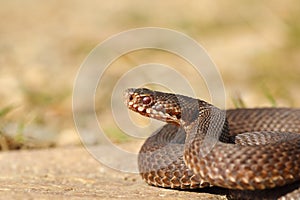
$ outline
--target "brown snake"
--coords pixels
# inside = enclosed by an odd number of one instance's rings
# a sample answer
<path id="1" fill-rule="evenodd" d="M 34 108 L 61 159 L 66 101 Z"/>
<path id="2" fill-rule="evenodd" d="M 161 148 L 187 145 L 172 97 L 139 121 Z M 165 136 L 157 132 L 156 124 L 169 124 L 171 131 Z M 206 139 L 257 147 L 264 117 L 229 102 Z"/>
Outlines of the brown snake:
<path id="1" fill-rule="evenodd" d="M 185 189 L 191 189 L 215 186 L 234 190 L 261 191 L 296 183 L 296 189 L 292 192 L 285 195 L 282 199 L 300 199 L 300 184 L 298 184 L 300 177 L 300 109 L 282 108 L 267 108 L 223 110 L 201 100 L 180 95 L 149 90 L 141 87 L 141 89 L 129 89 L 125 92 L 126 104 L 129 109 L 145 116 L 167 122 L 167 124 L 153 134 L 146 140 L 139 153 L 138 162 L 139 170 L 142 177 L 148 184 L 163 187 Z"/>

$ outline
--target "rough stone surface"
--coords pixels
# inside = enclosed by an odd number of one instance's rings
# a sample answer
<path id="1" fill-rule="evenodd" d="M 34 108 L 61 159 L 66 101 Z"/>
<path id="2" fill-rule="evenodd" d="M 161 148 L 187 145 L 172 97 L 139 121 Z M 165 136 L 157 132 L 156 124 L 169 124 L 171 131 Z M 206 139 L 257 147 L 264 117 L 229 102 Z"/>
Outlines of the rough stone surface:
<path id="1" fill-rule="evenodd" d="M 23 199 L 116 199 L 139 199 L 143 198 L 150 199 L 226 199 L 225 197 L 206 193 L 182 191 L 159 188 L 149 186 L 142 181 L 138 174 L 130 174 L 117 171 L 104 166 L 90 155 L 84 147 L 70 147 L 66 148 L 62 148 L 35 150 L 28 150 L 0 152 L 0 199 Z"/>

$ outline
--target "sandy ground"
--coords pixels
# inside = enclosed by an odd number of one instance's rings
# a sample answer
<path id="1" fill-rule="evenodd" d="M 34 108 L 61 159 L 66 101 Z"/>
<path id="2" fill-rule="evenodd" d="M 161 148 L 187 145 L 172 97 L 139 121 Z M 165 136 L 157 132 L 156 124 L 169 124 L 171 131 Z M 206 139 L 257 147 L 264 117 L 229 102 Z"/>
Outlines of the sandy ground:
<path id="1" fill-rule="evenodd" d="M 12 200 L 21 199 L 115 199 L 139 199 L 143 198 L 150 199 L 227 199 L 223 196 L 204 193 L 172 190 L 148 186 L 147 184 L 143 182 L 138 174 L 131 174 L 119 172 L 108 168 L 104 166 L 93 158 L 83 147 L 73 147 L 71 148 L 57 148 L 53 149 L 12 151 L 0 153 L 0 161 L 1 165 L 0 178 L 0 199 Z"/>

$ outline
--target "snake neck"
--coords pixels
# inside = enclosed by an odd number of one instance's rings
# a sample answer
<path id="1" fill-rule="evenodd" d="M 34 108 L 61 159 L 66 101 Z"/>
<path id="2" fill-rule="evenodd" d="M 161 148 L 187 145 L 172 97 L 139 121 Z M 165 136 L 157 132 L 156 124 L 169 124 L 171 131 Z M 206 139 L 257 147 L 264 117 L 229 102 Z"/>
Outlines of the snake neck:
<path id="1" fill-rule="evenodd" d="M 184 99 L 179 99 L 181 107 L 181 115 L 180 124 L 184 129 L 187 134 L 187 138 L 186 141 L 193 141 L 194 138 L 197 138 L 202 141 L 207 137 L 213 137 L 222 142 L 227 143 L 233 141 L 229 134 L 228 123 L 226 117 L 226 111 L 220 109 L 204 101 L 198 99 L 188 98 L 182 98 Z"/>

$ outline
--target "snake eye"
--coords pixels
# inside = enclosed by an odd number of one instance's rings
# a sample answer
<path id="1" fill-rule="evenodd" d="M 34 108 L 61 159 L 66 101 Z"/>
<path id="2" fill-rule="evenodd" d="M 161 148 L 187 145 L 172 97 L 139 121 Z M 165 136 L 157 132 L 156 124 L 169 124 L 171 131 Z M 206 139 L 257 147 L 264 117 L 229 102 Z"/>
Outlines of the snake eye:
<path id="1" fill-rule="evenodd" d="M 142 103 L 147 105 L 151 103 L 151 98 L 148 96 L 146 96 L 142 98 Z"/>

